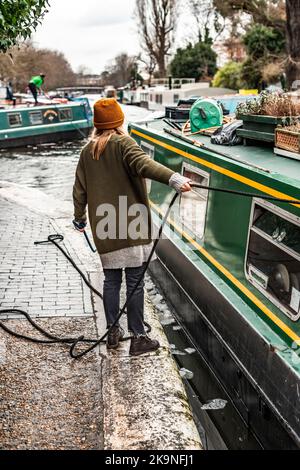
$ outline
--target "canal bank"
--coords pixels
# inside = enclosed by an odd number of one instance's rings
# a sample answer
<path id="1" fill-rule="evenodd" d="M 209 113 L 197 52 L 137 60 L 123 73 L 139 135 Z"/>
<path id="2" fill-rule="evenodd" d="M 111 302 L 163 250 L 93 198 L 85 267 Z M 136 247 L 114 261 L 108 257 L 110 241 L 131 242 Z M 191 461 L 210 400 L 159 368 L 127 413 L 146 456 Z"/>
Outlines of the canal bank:
<path id="1" fill-rule="evenodd" d="M 2 417 L 0 427 L 0 442 L 3 449 L 201 449 L 201 442 L 190 409 L 183 384 L 155 310 L 148 299 L 146 303 L 146 319 L 152 326 L 152 336 L 158 338 L 163 346 L 157 354 L 132 359 L 128 354 L 128 343 L 124 343 L 119 351 L 108 354 L 104 346 L 78 361 L 70 359 L 67 347 L 32 344 L 12 337 L 0 330 L 0 375 L 1 393 L 0 412 Z M 94 284 L 101 285 L 101 267 L 97 256 L 88 251 L 82 236 L 71 228 L 72 208 L 70 203 L 60 201 L 37 190 L 18 185 L 0 182 L 1 225 L 1 289 L 0 308 L 21 307 L 35 317 L 42 327 L 57 335 L 78 335 L 83 332 L 88 336 L 98 336 L 104 329 L 102 305 L 90 296 L 78 275 L 53 245 L 35 246 L 33 241 L 46 239 L 49 234 L 58 232 L 64 235 L 65 248 Z M 13 329 L 35 335 L 23 319 L 16 317 L 5 322 Z"/>

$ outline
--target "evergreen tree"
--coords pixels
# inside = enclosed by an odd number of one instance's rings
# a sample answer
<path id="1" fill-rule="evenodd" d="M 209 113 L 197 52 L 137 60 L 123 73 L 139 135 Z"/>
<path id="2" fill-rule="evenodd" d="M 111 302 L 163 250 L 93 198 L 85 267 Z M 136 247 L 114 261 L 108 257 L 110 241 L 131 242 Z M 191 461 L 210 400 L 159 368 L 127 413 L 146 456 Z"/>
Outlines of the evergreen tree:
<path id="1" fill-rule="evenodd" d="M 212 50 L 211 41 L 206 42 L 199 42 L 194 45 L 189 43 L 186 48 L 178 48 L 174 57 L 170 65 L 170 69 L 173 76 L 177 78 L 194 78 L 197 80 L 212 77 L 216 71 L 216 62 L 217 54 Z"/>

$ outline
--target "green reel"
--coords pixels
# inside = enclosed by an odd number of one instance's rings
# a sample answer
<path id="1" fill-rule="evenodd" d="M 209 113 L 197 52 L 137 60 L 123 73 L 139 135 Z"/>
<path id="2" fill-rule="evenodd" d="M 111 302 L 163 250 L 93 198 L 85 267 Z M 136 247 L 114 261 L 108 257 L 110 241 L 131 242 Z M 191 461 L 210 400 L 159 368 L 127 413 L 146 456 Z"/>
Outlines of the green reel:
<path id="1" fill-rule="evenodd" d="M 194 103 L 190 111 L 191 132 L 196 132 L 202 129 L 206 129 L 212 127 L 221 126 L 223 122 L 223 111 L 221 106 L 216 100 L 212 99 L 203 99 L 201 98 Z"/>

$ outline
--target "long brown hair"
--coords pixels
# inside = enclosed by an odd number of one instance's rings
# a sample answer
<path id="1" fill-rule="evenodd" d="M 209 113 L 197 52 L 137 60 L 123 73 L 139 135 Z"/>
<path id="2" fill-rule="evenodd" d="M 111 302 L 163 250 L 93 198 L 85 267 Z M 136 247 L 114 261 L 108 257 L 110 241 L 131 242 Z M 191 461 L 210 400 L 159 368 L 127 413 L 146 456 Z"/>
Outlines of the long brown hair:
<path id="1" fill-rule="evenodd" d="M 119 127 L 115 129 L 106 130 L 102 130 L 95 128 L 94 129 L 91 136 L 91 142 L 93 142 L 92 151 L 93 159 L 98 161 L 100 157 L 104 151 L 112 135 L 116 134 L 119 135 L 125 135 L 127 134 L 124 128 L 123 127 Z"/>

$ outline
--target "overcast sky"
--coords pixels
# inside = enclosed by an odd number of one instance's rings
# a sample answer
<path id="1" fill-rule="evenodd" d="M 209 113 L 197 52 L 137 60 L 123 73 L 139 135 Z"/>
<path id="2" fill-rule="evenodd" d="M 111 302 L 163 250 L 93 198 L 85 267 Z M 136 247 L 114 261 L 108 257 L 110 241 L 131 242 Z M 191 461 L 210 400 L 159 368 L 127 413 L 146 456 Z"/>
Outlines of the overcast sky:
<path id="1" fill-rule="evenodd" d="M 136 25 L 134 19 L 134 10 L 135 0 L 50 0 L 50 9 L 43 22 L 33 37 L 35 44 L 39 46 L 60 50 L 64 53 L 76 72 L 80 65 L 85 65 L 94 73 L 101 73 L 109 61 L 119 53 L 124 51 L 130 54 L 136 54 L 139 49 Z"/>
<path id="2" fill-rule="evenodd" d="M 103 71 L 108 62 L 121 52 L 126 52 L 130 55 L 139 53 L 139 41 L 136 23 L 134 17 L 135 0 L 50 0 L 50 9 L 43 22 L 33 37 L 34 42 L 37 46 L 55 49 L 63 52 L 76 72 L 80 65 L 86 65 L 92 73 L 99 73 Z M 181 38 L 186 37 L 186 31 L 190 31 L 190 18 L 181 12 L 178 31 L 176 35 L 178 45 Z"/>

